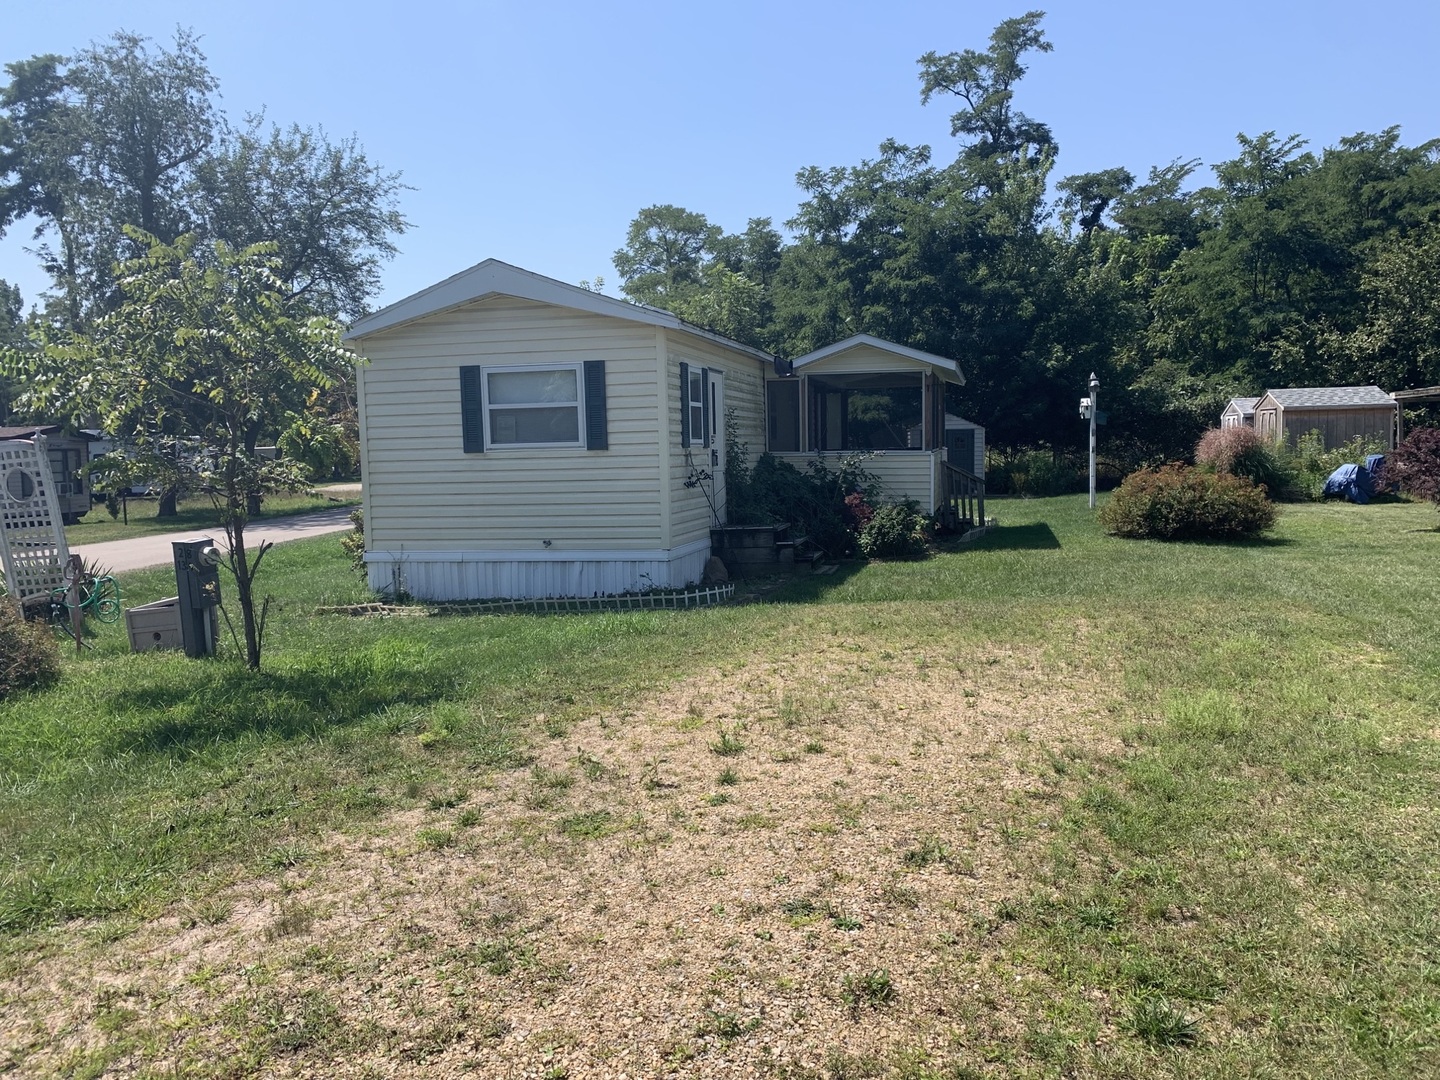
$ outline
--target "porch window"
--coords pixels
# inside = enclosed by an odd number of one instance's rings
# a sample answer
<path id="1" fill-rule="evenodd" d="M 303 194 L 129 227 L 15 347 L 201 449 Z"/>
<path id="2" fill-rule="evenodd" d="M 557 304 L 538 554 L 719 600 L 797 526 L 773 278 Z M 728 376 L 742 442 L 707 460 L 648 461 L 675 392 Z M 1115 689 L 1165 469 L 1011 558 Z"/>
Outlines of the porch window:
<path id="1" fill-rule="evenodd" d="M 552 368 L 534 368 L 486 369 L 485 410 L 486 443 L 492 447 L 580 447 L 583 431 L 579 364 Z"/>
<path id="2" fill-rule="evenodd" d="M 810 378 L 811 418 L 811 449 L 827 451 L 921 449 L 924 445 L 923 392 L 921 375 L 843 375 Z"/>
<path id="3" fill-rule="evenodd" d="M 766 383 L 767 399 L 767 446 L 772 453 L 800 452 L 800 385 L 798 379 L 789 381 L 770 381 Z"/>

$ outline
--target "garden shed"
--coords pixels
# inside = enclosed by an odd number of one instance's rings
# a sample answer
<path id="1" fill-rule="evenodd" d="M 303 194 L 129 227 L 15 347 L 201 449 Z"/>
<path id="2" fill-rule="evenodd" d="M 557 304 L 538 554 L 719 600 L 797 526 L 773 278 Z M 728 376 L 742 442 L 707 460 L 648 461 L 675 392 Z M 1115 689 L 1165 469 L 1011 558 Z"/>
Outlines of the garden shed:
<path id="1" fill-rule="evenodd" d="M 1397 404 L 1391 396 L 1376 386 L 1351 386 L 1269 390 L 1255 403 L 1254 426 L 1258 433 L 1271 439 L 1291 442 L 1313 430 L 1320 432 L 1326 448 L 1336 448 L 1356 437 L 1376 437 L 1390 447 L 1394 447 Z"/>
<path id="2" fill-rule="evenodd" d="M 1255 405 L 1261 400 L 1257 397 L 1235 397 L 1230 400 L 1222 412 L 1220 424 L 1222 428 L 1245 426 L 1254 426 Z"/>
<path id="3" fill-rule="evenodd" d="M 670 312 L 605 296 L 490 259 L 356 322 L 345 340 L 366 359 L 358 375 L 367 568 L 371 587 L 432 599 L 578 597 L 682 586 L 700 579 L 710 552 L 710 528 L 725 521 L 726 412 L 733 411 L 735 434 L 753 448 L 763 445 L 763 378 L 776 361 L 768 354 L 683 322 Z"/>

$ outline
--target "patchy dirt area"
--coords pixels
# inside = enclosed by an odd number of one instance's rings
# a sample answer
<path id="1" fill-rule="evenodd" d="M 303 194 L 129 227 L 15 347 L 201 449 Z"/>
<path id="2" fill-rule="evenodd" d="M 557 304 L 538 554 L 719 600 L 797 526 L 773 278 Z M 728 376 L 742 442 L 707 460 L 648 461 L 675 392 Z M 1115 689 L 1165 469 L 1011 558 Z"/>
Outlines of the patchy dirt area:
<path id="1" fill-rule="evenodd" d="M 1087 761 L 1120 749 L 1088 710 L 1089 689 L 1042 667 L 1040 657 L 1002 649 L 958 659 L 884 653 L 840 639 L 805 654 L 708 671 L 622 715 L 597 715 L 535 745 L 531 766 L 468 781 L 468 790 L 429 792 L 430 808 L 400 814 L 360 835 L 334 836 L 275 856 L 275 874 L 173 909 L 140 926 L 67 926 L 65 945 L 0 982 L 0 1075 L 436 1077 L 866 1076 L 965 1061 L 982 1071 L 992 1049 L 1024 1034 L 1013 1002 L 1045 991 L 1012 947 L 1009 910 L 1030 895 L 1070 777 Z"/>

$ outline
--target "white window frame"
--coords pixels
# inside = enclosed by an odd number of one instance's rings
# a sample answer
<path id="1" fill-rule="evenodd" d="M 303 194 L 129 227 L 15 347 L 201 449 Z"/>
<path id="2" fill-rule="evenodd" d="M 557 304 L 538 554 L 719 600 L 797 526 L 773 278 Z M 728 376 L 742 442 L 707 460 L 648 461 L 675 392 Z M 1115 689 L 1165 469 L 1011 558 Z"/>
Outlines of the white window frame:
<path id="1" fill-rule="evenodd" d="M 481 373 L 482 379 L 484 440 L 486 451 L 502 452 L 515 450 L 524 451 L 536 449 L 584 449 L 586 445 L 585 385 L 583 362 L 568 363 L 549 363 L 541 365 L 522 365 L 483 367 Z M 491 398 L 489 378 L 492 374 L 551 372 L 569 370 L 574 372 L 577 398 L 574 404 L 577 411 L 577 439 L 572 442 L 546 442 L 542 443 L 494 442 L 491 432 L 491 409 L 511 410 L 516 409 L 570 407 L 568 402 L 547 402 L 494 404 Z"/>
<path id="2" fill-rule="evenodd" d="M 690 445 L 704 447 L 710 445 L 711 439 L 705 423 L 707 384 L 702 366 L 693 364 L 689 367 L 686 406 L 689 410 L 688 424 L 690 435 Z"/>

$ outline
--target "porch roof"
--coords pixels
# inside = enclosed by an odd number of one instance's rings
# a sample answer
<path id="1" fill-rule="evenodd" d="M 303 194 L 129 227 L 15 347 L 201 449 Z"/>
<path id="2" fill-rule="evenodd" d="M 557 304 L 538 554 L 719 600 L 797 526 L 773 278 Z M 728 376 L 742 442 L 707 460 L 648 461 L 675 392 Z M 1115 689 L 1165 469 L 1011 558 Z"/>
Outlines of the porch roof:
<path id="1" fill-rule="evenodd" d="M 954 360 L 888 341 L 866 334 L 859 334 L 808 353 L 794 360 L 793 367 L 797 371 L 805 365 L 812 364 L 860 347 L 865 347 L 928 366 L 944 380 L 959 385 L 964 385 L 965 379 L 958 363 Z"/>

